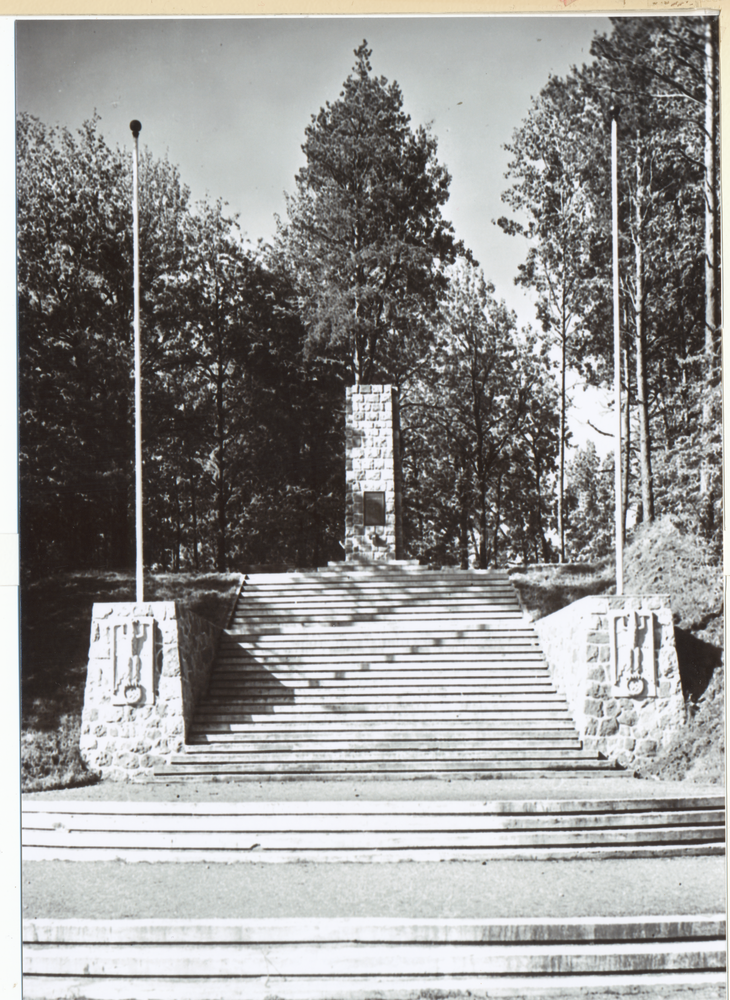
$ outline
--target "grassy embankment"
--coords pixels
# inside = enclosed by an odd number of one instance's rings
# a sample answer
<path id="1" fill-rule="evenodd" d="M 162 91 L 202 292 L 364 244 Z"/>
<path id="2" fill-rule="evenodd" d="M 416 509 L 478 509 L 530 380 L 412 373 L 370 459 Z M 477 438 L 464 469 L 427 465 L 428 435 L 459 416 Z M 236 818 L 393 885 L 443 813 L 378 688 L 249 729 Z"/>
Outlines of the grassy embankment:
<path id="1" fill-rule="evenodd" d="M 22 740 L 22 788 L 27 791 L 68 787 L 94 781 L 79 756 L 78 743 L 88 650 L 91 605 L 95 601 L 122 601 L 134 599 L 134 583 L 130 574 L 106 573 L 73 573 L 53 576 L 22 588 L 23 725 Z M 721 571 L 698 540 L 685 537 L 666 522 L 660 522 L 638 535 L 625 552 L 625 593 L 669 593 L 675 617 L 677 645 L 690 720 L 666 752 L 642 772 L 642 776 L 720 782 L 724 773 L 724 688 L 722 658 L 723 633 Z M 512 570 L 510 575 L 532 617 L 539 618 L 587 595 L 615 592 L 613 563 L 606 560 L 592 565 L 554 565 Z M 226 622 L 240 577 L 234 574 L 165 574 L 150 577 L 145 586 L 148 600 L 177 600 L 198 614 L 221 625 Z"/>
<path id="2" fill-rule="evenodd" d="M 48 790 L 91 783 L 96 779 L 86 768 L 78 750 L 81 712 L 83 705 L 92 606 L 94 602 L 131 601 L 136 594 L 133 574 L 106 572 L 78 572 L 54 575 L 23 587 L 21 592 L 22 720 L 21 749 L 21 786 L 23 791 Z M 188 609 L 222 626 L 226 624 L 240 579 L 239 574 L 158 574 L 145 579 L 145 598 L 150 601 L 175 599 Z"/>

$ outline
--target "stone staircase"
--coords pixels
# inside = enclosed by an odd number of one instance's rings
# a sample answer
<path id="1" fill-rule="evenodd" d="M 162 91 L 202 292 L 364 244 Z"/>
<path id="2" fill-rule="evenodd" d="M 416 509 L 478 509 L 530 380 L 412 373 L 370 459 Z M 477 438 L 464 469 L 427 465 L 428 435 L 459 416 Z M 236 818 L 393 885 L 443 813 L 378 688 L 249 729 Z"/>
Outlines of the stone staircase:
<path id="1" fill-rule="evenodd" d="M 369 568 L 339 567 L 317 572 L 249 575 L 223 641 L 184 753 L 157 774 L 146 795 L 31 797 L 23 803 L 22 841 L 28 879 L 49 887 L 47 908 L 23 921 L 23 995 L 29 1000 L 422 1000 L 504 997 L 514 1000 L 725 1000 L 726 918 L 707 885 L 721 884 L 725 834 L 724 796 L 711 790 L 651 789 L 583 750 L 565 702 L 555 690 L 532 627 L 505 573 L 435 572 L 393 564 Z M 81 881 L 83 904 L 59 920 L 57 903 Z M 601 913 L 598 917 L 593 873 L 606 868 Z M 692 882 L 688 864 L 704 887 L 689 899 L 679 888 Z M 661 886 L 652 909 L 644 909 L 646 885 Z M 219 789 L 215 780 L 249 782 Z M 177 786 L 176 781 L 204 782 L 203 788 Z M 479 785 L 478 778 L 517 779 Z"/>
<path id="2" fill-rule="evenodd" d="M 231 622 L 222 639 L 208 691 L 198 708 L 185 752 L 154 773 L 161 780 L 214 778 L 231 780 L 439 777 L 464 778 L 617 774 L 605 759 L 583 750 L 565 701 L 553 685 L 533 628 L 506 573 L 495 571 L 432 571 L 397 563 L 354 568 L 349 565 L 320 571 L 250 575 L 246 579 Z"/>
<path id="3" fill-rule="evenodd" d="M 510 800 L 443 800 L 257 801 L 220 803 L 68 801 L 31 801 L 24 804 L 22 820 L 23 857 L 26 861 L 139 862 L 238 862 L 248 864 L 318 862 L 469 862 L 625 858 L 659 858 L 724 855 L 725 831 L 724 794 L 668 797 Z"/>
<path id="4" fill-rule="evenodd" d="M 437 998 L 503 997 L 563 1000 L 611 1000 L 623 996 L 668 1000 L 717 1000 L 725 994 L 725 917 L 721 914 L 690 916 L 582 918 L 573 920 L 386 919 L 380 918 L 213 920 L 28 920 L 24 922 L 24 998 L 34 1000 L 81 997 L 91 1000 L 267 1000 L 433 1000 Z"/>

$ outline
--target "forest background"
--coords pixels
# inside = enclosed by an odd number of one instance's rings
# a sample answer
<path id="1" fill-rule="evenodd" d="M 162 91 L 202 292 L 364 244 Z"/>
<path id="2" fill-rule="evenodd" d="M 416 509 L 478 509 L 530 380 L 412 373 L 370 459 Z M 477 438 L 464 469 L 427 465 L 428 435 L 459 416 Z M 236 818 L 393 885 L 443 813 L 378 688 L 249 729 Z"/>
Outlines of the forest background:
<path id="1" fill-rule="evenodd" d="M 248 244 L 222 200 L 195 202 L 174 164 L 143 153 L 142 210 L 146 557 L 151 569 L 227 570 L 260 563 L 307 566 L 342 557 L 344 479 L 343 388 L 354 381 L 395 382 L 402 394 L 407 553 L 430 563 L 486 566 L 506 560 L 539 561 L 593 558 L 611 550 L 613 512 L 612 457 L 602 461 L 590 444 L 568 458 L 568 372 L 599 388 L 611 385 L 610 106 L 618 101 L 624 394 L 624 508 L 632 525 L 670 513 L 678 526 L 720 547 L 719 246 L 716 40 L 712 21 L 697 17 L 615 18 L 593 43 L 587 65 L 547 80 L 513 135 L 499 228 L 523 241 L 525 255 L 514 280 L 531 291 L 539 322 L 520 326 L 453 227 L 445 219 L 451 176 L 438 158 L 437 135 L 406 116 L 399 86 L 376 73 L 364 42 L 341 94 L 312 115 L 302 148 L 305 156 L 271 243 Z M 21 527 L 23 572 L 123 567 L 132 561 L 130 153 L 106 143 L 94 118 L 75 133 L 21 114 L 18 120 L 18 187 Z"/>

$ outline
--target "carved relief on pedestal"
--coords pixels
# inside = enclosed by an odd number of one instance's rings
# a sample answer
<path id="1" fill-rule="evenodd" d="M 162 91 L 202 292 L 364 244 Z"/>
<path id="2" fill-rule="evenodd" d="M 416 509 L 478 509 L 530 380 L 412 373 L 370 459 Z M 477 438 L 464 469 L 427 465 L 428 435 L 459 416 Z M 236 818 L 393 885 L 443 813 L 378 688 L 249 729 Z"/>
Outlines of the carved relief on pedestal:
<path id="1" fill-rule="evenodd" d="M 154 618 L 150 617 L 138 617 L 111 621 L 113 668 L 113 691 L 112 702 L 116 705 L 129 705 L 133 707 L 154 704 Z"/>
<path id="2" fill-rule="evenodd" d="M 654 643 L 654 616 L 650 610 L 609 610 L 608 618 L 613 691 L 614 695 L 624 697 L 657 697 Z"/>

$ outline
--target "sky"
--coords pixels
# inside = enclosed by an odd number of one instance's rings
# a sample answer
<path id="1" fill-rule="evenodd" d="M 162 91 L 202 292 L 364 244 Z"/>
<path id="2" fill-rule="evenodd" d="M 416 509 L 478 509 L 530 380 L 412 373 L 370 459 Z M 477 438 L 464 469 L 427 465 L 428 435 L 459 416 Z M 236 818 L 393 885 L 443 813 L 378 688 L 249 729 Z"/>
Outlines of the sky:
<path id="1" fill-rule="evenodd" d="M 16 106 L 46 122 L 76 129 L 96 112 L 101 116 L 100 129 L 110 144 L 131 147 L 130 119 L 142 121 L 141 145 L 178 166 L 194 197 L 227 200 L 249 240 L 269 239 L 275 234 L 275 214 L 285 215 L 285 192 L 294 190 L 294 176 L 304 160 L 301 150 L 306 125 L 323 104 L 336 100 L 354 62 L 354 49 L 366 38 L 372 51 L 373 72 L 398 82 L 414 126 L 429 124 L 438 141 L 438 158 L 451 171 L 451 197 L 442 212 L 480 263 L 496 292 L 517 314 L 520 325 L 537 325 L 531 296 L 513 283 L 527 249 L 524 240 L 506 235 L 492 222 L 507 211 L 501 200 L 509 154 L 504 148 L 551 74 L 561 76 L 589 59 L 593 34 L 611 31 L 607 17 L 560 15 L 549 16 L 273 17 L 230 19 L 42 19 L 16 22 Z M 588 429 L 586 419 L 609 431 L 613 428 L 601 396 L 576 389 L 571 425 L 577 444 L 591 436 L 602 453 L 613 443 Z"/>

